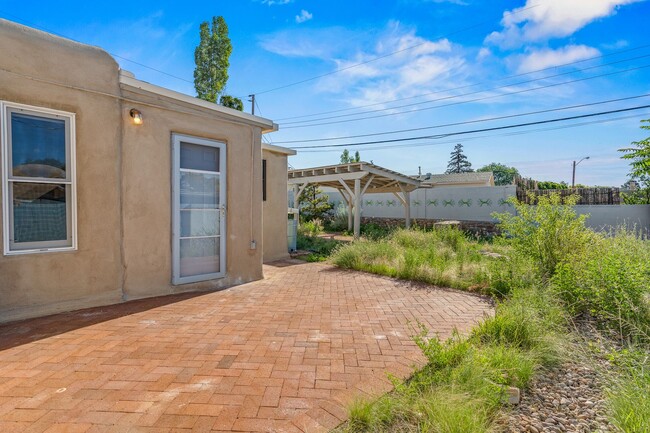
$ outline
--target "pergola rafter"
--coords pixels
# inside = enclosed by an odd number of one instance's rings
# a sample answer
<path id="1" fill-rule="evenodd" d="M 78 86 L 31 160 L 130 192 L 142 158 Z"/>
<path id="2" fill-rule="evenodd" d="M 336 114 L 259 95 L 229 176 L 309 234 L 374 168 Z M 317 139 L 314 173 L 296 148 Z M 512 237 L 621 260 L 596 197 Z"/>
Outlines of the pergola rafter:
<path id="1" fill-rule="evenodd" d="M 364 162 L 343 164 L 303 169 L 296 169 L 288 171 L 288 183 L 293 189 L 296 202 L 299 196 L 307 185 L 313 184 L 338 190 L 348 206 L 348 230 L 354 228 L 354 237 L 358 238 L 360 233 L 361 198 L 364 194 L 381 193 L 394 193 L 404 205 L 406 226 L 410 227 L 410 192 L 420 187 L 420 181 L 397 172 L 372 164 Z"/>

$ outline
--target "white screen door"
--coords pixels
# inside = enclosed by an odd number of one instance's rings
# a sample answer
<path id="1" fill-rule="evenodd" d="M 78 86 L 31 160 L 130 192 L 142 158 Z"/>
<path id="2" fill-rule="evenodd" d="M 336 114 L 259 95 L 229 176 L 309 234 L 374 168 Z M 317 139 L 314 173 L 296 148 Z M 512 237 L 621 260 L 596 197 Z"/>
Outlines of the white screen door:
<path id="1" fill-rule="evenodd" d="M 223 277 L 225 273 L 226 241 L 225 231 L 226 215 L 226 148 L 225 143 L 194 137 L 177 134 L 172 134 L 173 165 L 173 191 L 172 219 L 173 243 L 172 247 L 173 267 L 173 284 L 189 283 Z"/>

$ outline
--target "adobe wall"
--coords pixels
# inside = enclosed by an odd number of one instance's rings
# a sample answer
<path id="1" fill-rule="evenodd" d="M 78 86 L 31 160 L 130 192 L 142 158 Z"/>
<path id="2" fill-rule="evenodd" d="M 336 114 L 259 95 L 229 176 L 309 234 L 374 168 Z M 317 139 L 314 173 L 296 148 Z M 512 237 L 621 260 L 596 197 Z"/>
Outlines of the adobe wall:
<path id="1" fill-rule="evenodd" d="M 0 19 L 0 100 L 75 113 L 78 250 L 16 255 L 0 255 L 0 322 L 4 322 L 93 306 L 107 305 L 125 300 L 195 290 L 214 290 L 262 278 L 262 258 L 263 254 L 261 178 L 261 127 L 219 112 L 121 84 L 118 65 L 110 55 L 101 49 L 80 44 Z M 227 150 L 227 225 L 226 277 L 194 284 L 172 285 L 172 262 L 171 147 L 172 133 L 186 134 L 225 142 Z M 143 112 L 144 125 L 132 125 L 129 112 L 132 107 Z M 251 241 L 256 241 L 257 248 L 251 248 Z M 286 222 L 278 227 L 286 231 Z"/>
<path id="2" fill-rule="evenodd" d="M 128 120 L 131 107 L 140 110 L 145 122 L 141 125 L 126 124 L 123 129 L 123 177 L 122 181 L 124 226 L 124 258 L 126 270 L 124 285 L 125 298 L 130 299 L 196 290 L 213 290 L 262 278 L 261 128 L 225 120 L 214 119 L 216 114 L 158 96 L 154 96 L 129 86 L 123 86 L 122 117 Z M 227 159 L 226 277 L 192 284 L 171 285 L 172 268 L 172 210 L 171 206 L 172 168 L 172 132 L 225 142 Z M 249 247 L 252 240 L 257 242 L 256 250 Z"/>
<path id="3" fill-rule="evenodd" d="M 263 214 L 264 238 L 263 242 L 264 262 L 266 263 L 286 258 L 288 258 L 287 223 L 288 216 L 287 211 L 288 207 L 287 196 L 287 155 L 267 150 L 262 150 L 262 158 L 266 160 L 267 174 L 267 194 L 266 201 L 263 202 Z"/>
<path id="4" fill-rule="evenodd" d="M 120 203 L 118 186 L 120 175 L 120 162 L 119 144 L 123 120 L 119 100 L 118 65 L 105 51 L 60 38 L 4 20 L 0 21 L 0 100 L 76 113 L 76 154 L 78 251 L 6 256 L 0 254 L 0 321 L 8 321 L 20 318 L 121 301 L 122 266 L 119 241 L 120 237 Z"/>

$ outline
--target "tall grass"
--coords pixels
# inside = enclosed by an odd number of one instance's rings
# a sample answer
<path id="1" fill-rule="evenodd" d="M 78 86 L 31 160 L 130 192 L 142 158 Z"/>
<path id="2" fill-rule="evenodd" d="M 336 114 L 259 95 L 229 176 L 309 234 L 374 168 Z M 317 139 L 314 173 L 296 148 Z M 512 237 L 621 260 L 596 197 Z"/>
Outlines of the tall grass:
<path id="1" fill-rule="evenodd" d="M 415 342 L 427 358 L 427 365 L 405 382 L 394 381 L 395 391 L 373 402 L 359 401 L 350 408 L 350 420 L 342 430 L 353 432 L 486 432 L 492 429 L 494 419 L 507 398 L 507 387 L 525 388 L 539 369 L 553 364 L 558 359 L 559 345 L 563 335 L 561 331 L 563 317 L 557 306 L 538 308 L 536 303 L 522 318 L 519 301 L 513 302 L 505 301 L 498 307 L 496 316 L 488 319 L 470 335 L 463 337 L 456 333 L 445 341 L 429 336 L 426 328 L 419 324 L 413 329 Z M 526 295 L 518 291 L 513 294 L 513 299 L 523 299 Z"/>
<path id="2" fill-rule="evenodd" d="M 635 351 L 625 351 L 615 357 L 619 359 L 615 362 L 620 368 L 618 376 L 610 378 L 610 388 L 607 395 L 609 401 L 612 423 L 622 431 L 628 433 L 645 433 L 650 432 L 650 359 L 647 350 L 639 350 Z"/>
<path id="3" fill-rule="evenodd" d="M 384 238 L 376 241 L 363 240 L 343 246 L 334 252 L 331 260 L 339 267 L 375 273 L 406 280 L 418 281 L 440 286 L 493 294 L 497 292 L 504 294 L 514 287 L 519 275 L 531 274 L 529 264 L 521 260 L 509 260 L 487 256 L 481 253 L 485 251 L 503 253 L 507 248 L 499 245 L 483 244 L 468 240 L 460 230 L 453 228 L 443 228 L 429 231 L 398 229 Z"/>
<path id="4" fill-rule="evenodd" d="M 575 215 L 573 198 L 563 201 L 556 195 L 541 198 L 535 207 L 514 201 L 517 215 L 499 214 L 504 237 L 492 244 L 484 244 L 467 239 L 460 231 L 451 228 L 426 232 L 399 230 L 377 241 L 362 241 L 340 247 L 333 253 L 332 260 L 341 267 L 494 295 L 498 300 L 494 317 L 485 319 L 466 337 L 455 335 L 445 342 L 429 337 L 427 331 L 420 327 L 414 330 L 414 340 L 428 359 L 427 365 L 404 383 L 396 383 L 396 391 L 373 402 L 359 402 L 352 409 L 346 431 L 386 431 L 489 432 L 496 413 L 503 403 L 505 386 L 525 387 L 539 369 L 556 364 L 573 344 L 567 336 L 568 321 L 589 316 L 603 327 L 617 333 L 626 353 L 636 354 L 630 357 L 614 353 L 617 367 L 608 373 L 607 397 L 612 423 L 625 433 L 637 433 L 650 431 L 650 252 L 650 244 L 629 231 L 619 230 L 608 235 L 596 234 L 585 226 L 585 217 Z M 486 251 L 498 253 L 502 257 L 485 255 Z"/>

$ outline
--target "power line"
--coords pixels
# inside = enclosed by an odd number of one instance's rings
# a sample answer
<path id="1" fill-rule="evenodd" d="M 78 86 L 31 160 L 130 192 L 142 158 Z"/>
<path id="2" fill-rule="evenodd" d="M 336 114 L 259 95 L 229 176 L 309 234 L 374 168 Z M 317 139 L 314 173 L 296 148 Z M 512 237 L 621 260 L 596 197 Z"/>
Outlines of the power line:
<path id="1" fill-rule="evenodd" d="M 455 126 L 493 121 L 539 114 L 592 106 L 641 98 L 650 96 L 650 93 L 638 95 L 602 101 L 542 110 L 530 112 L 507 115 L 451 123 L 422 127 L 374 133 L 346 136 L 315 139 L 280 141 L 275 143 L 282 144 L 300 143 L 330 141 L 354 138 L 358 138 L 374 136 L 387 135 L 431 129 L 435 129 L 444 127 Z"/>
<path id="2" fill-rule="evenodd" d="M 495 137 L 515 136 L 548 131 L 565 129 L 594 124 L 599 124 L 635 118 L 638 119 L 638 115 L 629 115 L 627 116 L 621 116 L 608 119 L 603 119 L 552 127 L 534 129 L 523 131 L 519 131 L 496 134 L 479 135 L 471 137 L 463 138 L 463 142 Z M 434 146 L 448 144 L 453 144 L 458 142 L 458 140 L 443 141 L 416 143 L 411 143 L 399 145 L 392 145 L 369 147 L 362 149 L 364 151 L 389 149 Z M 311 150 L 301 150 L 300 153 L 316 153 L 339 152 L 339 149 L 315 149 Z"/>
<path id="3" fill-rule="evenodd" d="M 507 84 L 486 89 L 455 95 L 451 95 L 440 98 L 403 105 L 374 110 L 371 110 L 358 113 L 353 113 L 307 120 L 284 123 L 284 125 L 291 125 L 309 123 L 323 120 L 327 120 L 374 113 L 390 111 L 397 109 L 432 103 L 443 100 L 454 99 L 462 96 L 466 96 L 483 93 L 490 91 L 541 81 L 561 76 L 573 74 L 625 62 L 650 57 L 650 54 L 644 55 L 616 61 L 600 65 L 596 65 L 571 71 L 567 71 L 560 73 L 543 77 Z M 439 93 L 445 92 L 441 90 Z M 399 112 L 398 114 L 405 112 Z"/>
<path id="4" fill-rule="evenodd" d="M 642 69 L 650 67 L 650 64 L 641 66 L 587 77 L 541 86 L 493 95 L 467 100 L 438 105 L 431 107 L 426 107 L 403 112 L 394 113 L 390 113 L 353 119 L 342 120 L 303 125 L 283 127 L 282 130 L 336 124 L 353 122 L 363 120 L 378 118 L 410 113 L 430 110 L 445 107 L 470 103 L 475 102 L 523 93 L 575 83 L 603 77 L 610 76 Z M 442 99 L 451 99 L 466 95 L 461 94 Z"/>
<path id="5" fill-rule="evenodd" d="M 418 47 L 426 44 L 430 42 L 430 40 L 425 40 L 424 42 L 407 47 L 384 55 L 378 56 L 366 61 L 361 62 L 342 68 L 295 82 L 283 85 L 262 91 L 254 92 L 257 95 L 263 94 L 283 89 L 304 83 L 335 74 L 390 57 L 396 54 L 411 50 Z M 470 26 L 433 38 L 434 39 L 448 38 L 453 35 L 467 31 L 493 22 L 492 20 L 487 20 Z M 503 15 L 515 15 L 534 8 L 538 6 L 537 4 L 521 9 L 515 12 L 508 12 Z"/>
<path id="6" fill-rule="evenodd" d="M 479 82 L 442 90 L 435 91 L 413 96 L 384 101 L 360 106 L 321 112 L 297 116 L 281 118 L 277 118 L 276 121 L 290 120 L 348 111 L 354 110 L 396 102 L 428 96 L 435 94 L 473 87 L 491 82 L 497 82 L 550 70 L 582 63 L 589 61 L 621 54 L 632 51 L 636 51 L 650 47 L 650 44 L 639 46 L 589 58 L 535 70 L 523 73 L 516 74 L 489 81 Z"/>
<path id="7" fill-rule="evenodd" d="M 631 107 L 594 113 L 552 119 L 509 125 L 495 127 L 461 131 L 435 135 L 430 135 L 384 140 L 362 142 L 338 144 L 302 146 L 292 148 L 298 150 L 302 149 L 321 148 L 356 147 L 371 144 L 393 143 L 423 139 L 435 139 L 492 131 L 504 130 L 542 124 L 546 124 L 560 122 L 570 120 L 600 116 L 610 114 L 633 111 L 648 108 L 650 108 L 650 105 L 643 105 L 641 106 Z"/>
<path id="8" fill-rule="evenodd" d="M 167 76 L 192 84 L 195 82 L 186 79 L 166 72 L 161 70 L 136 61 L 127 58 L 108 51 L 105 51 L 112 56 L 137 65 L 147 69 L 149 69 Z M 4 15 L 11 17 L 27 25 L 72 41 L 82 44 L 85 44 L 80 41 L 52 30 L 36 24 L 32 23 L 17 16 L 4 11 L 0 11 Z"/>

